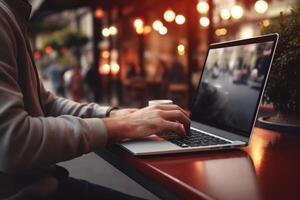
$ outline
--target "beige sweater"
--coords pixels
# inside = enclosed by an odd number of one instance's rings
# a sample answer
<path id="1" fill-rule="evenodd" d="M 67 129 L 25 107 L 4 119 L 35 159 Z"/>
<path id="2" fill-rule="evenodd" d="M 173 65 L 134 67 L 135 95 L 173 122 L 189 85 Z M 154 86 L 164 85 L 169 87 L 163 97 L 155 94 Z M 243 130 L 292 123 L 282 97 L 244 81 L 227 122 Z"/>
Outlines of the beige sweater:
<path id="1" fill-rule="evenodd" d="M 70 159 L 95 150 L 105 145 L 107 137 L 105 126 L 100 118 L 105 117 L 108 107 L 101 107 L 95 104 L 79 104 L 63 98 L 58 97 L 45 90 L 37 75 L 29 43 L 26 32 L 31 6 L 24 0 L 3 0 L 14 14 L 18 24 L 6 13 L 0 3 L 0 199 L 6 196 L 12 195 L 25 185 L 35 181 L 34 177 L 38 177 L 48 170 L 50 166 L 58 162 Z M 18 29 L 18 25 L 21 27 L 21 33 Z"/>

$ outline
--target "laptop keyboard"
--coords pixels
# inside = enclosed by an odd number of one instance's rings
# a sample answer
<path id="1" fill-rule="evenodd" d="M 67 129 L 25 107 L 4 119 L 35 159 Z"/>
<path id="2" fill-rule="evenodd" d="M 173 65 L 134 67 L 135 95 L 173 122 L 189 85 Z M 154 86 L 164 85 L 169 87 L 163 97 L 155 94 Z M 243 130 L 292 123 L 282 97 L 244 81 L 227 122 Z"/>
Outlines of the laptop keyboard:
<path id="1" fill-rule="evenodd" d="M 208 146 L 213 145 L 227 144 L 231 143 L 227 141 L 198 131 L 192 130 L 191 129 L 189 135 L 183 137 L 176 135 L 178 134 L 172 133 L 168 134 L 160 135 L 159 136 L 183 148 L 190 147 Z"/>

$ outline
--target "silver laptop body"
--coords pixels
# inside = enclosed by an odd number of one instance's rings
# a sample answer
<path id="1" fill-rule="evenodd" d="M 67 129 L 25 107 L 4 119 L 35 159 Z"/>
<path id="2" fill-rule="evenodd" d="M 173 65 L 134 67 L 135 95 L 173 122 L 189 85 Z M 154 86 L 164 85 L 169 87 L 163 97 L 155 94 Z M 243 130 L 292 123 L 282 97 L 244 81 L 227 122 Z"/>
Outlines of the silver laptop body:
<path id="1" fill-rule="evenodd" d="M 127 150 L 135 155 L 152 155 L 185 152 L 191 152 L 234 148 L 247 146 L 250 140 L 251 134 L 257 117 L 258 109 L 267 80 L 279 36 L 277 33 L 253 38 L 213 44 L 209 46 L 203 70 L 198 87 L 195 93 L 191 110 L 191 126 L 190 131 L 196 134 L 206 135 L 205 138 L 213 138 L 214 141 L 221 141 L 220 144 L 214 144 L 209 142 L 204 145 L 200 145 L 192 140 L 176 138 L 175 140 L 169 139 L 166 135 L 152 135 L 143 139 L 123 141 L 120 145 Z M 190 142 L 185 145 L 185 141 Z"/>

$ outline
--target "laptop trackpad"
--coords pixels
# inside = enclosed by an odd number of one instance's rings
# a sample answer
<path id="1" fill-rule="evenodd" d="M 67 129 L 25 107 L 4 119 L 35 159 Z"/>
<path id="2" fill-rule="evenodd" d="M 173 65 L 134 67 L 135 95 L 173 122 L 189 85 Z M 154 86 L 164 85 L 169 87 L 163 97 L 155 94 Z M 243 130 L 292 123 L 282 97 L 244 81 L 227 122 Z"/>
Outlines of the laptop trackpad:
<path id="1" fill-rule="evenodd" d="M 135 154 L 137 153 L 150 152 L 155 152 L 168 151 L 176 149 L 181 149 L 180 147 L 156 135 L 152 135 L 145 138 L 136 140 L 129 140 L 124 142 L 123 141 L 121 145 L 130 151 Z"/>

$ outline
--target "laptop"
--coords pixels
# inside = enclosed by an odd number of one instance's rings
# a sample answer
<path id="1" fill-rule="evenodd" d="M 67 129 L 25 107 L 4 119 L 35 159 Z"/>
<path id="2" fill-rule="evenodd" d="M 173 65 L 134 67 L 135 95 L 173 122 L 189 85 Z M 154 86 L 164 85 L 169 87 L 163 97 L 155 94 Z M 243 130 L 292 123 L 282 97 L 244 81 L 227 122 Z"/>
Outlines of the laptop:
<path id="1" fill-rule="evenodd" d="M 184 137 L 179 136 L 173 133 L 158 133 L 142 139 L 124 141 L 120 145 L 134 155 L 151 155 L 175 153 L 214 150 L 235 148 L 247 146 L 250 140 L 252 131 L 257 117 L 258 109 L 267 80 L 279 36 L 278 34 L 270 34 L 262 36 L 246 39 L 219 43 L 209 45 L 203 70 L 199 82 L 198 86 L 194 94 L 191 110 L 191 122 L 190 133 Z"/>

